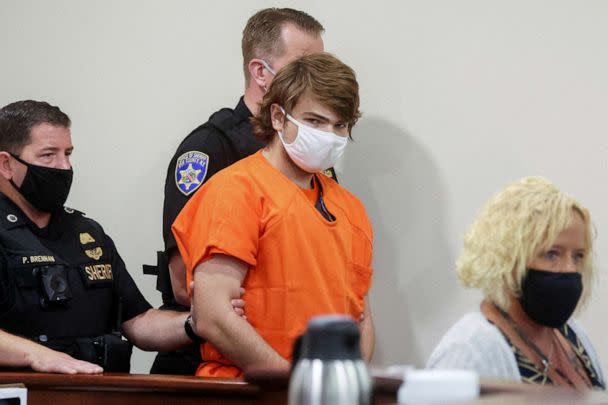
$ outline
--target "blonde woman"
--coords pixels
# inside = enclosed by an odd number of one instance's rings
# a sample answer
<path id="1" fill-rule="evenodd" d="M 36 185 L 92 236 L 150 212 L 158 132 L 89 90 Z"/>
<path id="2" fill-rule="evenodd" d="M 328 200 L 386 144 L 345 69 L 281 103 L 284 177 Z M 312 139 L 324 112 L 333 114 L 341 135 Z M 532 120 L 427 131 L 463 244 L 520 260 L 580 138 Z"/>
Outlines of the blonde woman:
<path id="1" fill-rule="evenodd" d="M 592 245 L 592 228 L 588 210 L 543 178 L 525 178 L 510 185 L 488 202 L 465 236 L 464 247 L 457 263 L 458 276 L 466 286 L 480 289 L 485 297 L 478 312 L 467 314 L 450 329 L 433 352 L 427 364 L 428 368 L 458 368 L 475 370 L 483 377 L 507 379 L 539 384 L 553 384 L 581 389 L 605 387 L 599 361 L 591 342 L 578 323 L 571 319 L 572 314 L 586 304 L 590 297 L 595 274 Z"/>

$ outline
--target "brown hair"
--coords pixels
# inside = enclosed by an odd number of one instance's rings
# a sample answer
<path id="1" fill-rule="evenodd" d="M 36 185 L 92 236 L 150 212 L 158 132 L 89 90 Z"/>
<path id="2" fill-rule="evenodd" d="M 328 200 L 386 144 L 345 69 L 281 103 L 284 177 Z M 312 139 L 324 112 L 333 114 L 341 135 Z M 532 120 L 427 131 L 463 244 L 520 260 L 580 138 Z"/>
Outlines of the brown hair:
<path id="1" fill-rule="evenodd" d="M 284 51 L 284 46 L 281 36 L 281 31 L 284 25 L 290 23 L 296 26 L 298 29 L 316 36 L 322 34 L 324 30 L 323 26 L 315 19 L 311 16 L 301 11 L 288 8 L 267 8 L 259 11 L 250 17 L 243 31 L 242 42 L 243 66 L 246 82 L 249 83 L 249 76 L 248 65 L 251 60 L 255 58 L 266 58 L 270 59 L 283 55 Z"/>
<path id="2" fill-rule="evenodd" d="M 30 136 L 32 128 L 41 124 L 49 124 L 54 126 L 70 128 L 71 122 L 68 116 L 57 107 L 45 102 L 30 100 L 24 100 L 9 104 L 0 109 L 0 150 L 9 152 L 15 154 L 20 154 L 24 146 L 28 145 L 31 141 Z"/>
<path id="3" fill-rule="evenodd" d="M 354 71 L 334 56 L 328 53 L 317 53 L 301 57 L 281 69 L 274 78 L 260 105 L 260 113 L 251 119 L 255 135 L 266 142 L 271 141 L 276 132 L 272 126 L 271 111 L 271 105 L 276 104 L 284 108 L 287 112 L 291 111 L 304 94 L 309 94 L 315 99 L 335 112 L 340 118 L 348 123 L 348 129 L 349 133 L 361 115 L 359 108 L 359 88 Z"/>

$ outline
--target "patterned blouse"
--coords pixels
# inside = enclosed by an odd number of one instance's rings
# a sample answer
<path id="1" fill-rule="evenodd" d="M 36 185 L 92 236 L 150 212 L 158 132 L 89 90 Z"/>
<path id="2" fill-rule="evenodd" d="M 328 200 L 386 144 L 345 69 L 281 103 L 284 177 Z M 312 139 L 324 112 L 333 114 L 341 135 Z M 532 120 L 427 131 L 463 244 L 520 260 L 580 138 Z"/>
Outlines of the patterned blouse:
<path id="1" fill-rule="evenodd" d="M 566 324 L 557 330 L 566 338 L 574 352 L 583 365 L 587 376 L 591 382 L 594 388 L 605 389 L 605 383 L 601 379 L 594 368 L 591 359 L 574 331 Z M 551 378 L 538 369 L 536 364 L 528 359 L 516 346 L 512 344 L 511 340 L 503 333 L 503 335 L 514 353 L 523 382 L 537 384 L 554 384 Z"/>

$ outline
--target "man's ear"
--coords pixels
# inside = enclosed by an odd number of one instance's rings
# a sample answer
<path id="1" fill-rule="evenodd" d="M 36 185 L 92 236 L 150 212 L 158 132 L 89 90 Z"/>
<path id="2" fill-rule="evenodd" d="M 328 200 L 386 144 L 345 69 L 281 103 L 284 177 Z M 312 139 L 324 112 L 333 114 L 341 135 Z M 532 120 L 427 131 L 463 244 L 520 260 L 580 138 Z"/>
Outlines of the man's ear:
<path id="1" fill-rule="evenodd" d="M 269 85 L 269 81 L 267 79 L 267 73 L 265 68 L 263 64 L 260 59 L 254 59 L 250 60 L 248 64 L 249 75 L 251 80 L 255 81 L 255 82 L 260 88 L 267 89 Z"/>
<path id="2" fill-rule="evenodd" d="M 0 176 L 1 176 L 7 180 L 10 180 L 13 176 L 13 169 L 11 165 L 11 156 L 8 152 L 4 151 L 0 151 Z"/>
<path id="3" fill-rule="evenodd" d="M 275 103 L 270 106 L 270 112 L 271 120 L 273 128 L 277 131 L 283 131 L 284 126 L 286 117 L 279 105 Z"/>

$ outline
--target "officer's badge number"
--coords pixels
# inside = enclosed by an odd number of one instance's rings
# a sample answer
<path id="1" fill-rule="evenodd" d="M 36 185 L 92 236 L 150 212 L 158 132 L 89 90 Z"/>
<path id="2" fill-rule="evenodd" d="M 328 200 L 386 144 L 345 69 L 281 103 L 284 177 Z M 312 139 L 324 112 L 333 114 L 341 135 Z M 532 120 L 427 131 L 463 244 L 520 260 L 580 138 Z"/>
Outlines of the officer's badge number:
<path id="1" fill-rule="evenodd" d="M 207 154 L 197 151 L 190 151 L 183 154 L 178 158 L 176 163 L 175 178 L 177 188 L 185 195 L 188 196 L 198 189 L 202 185 L 208 171 L 209 157 Z"/>

